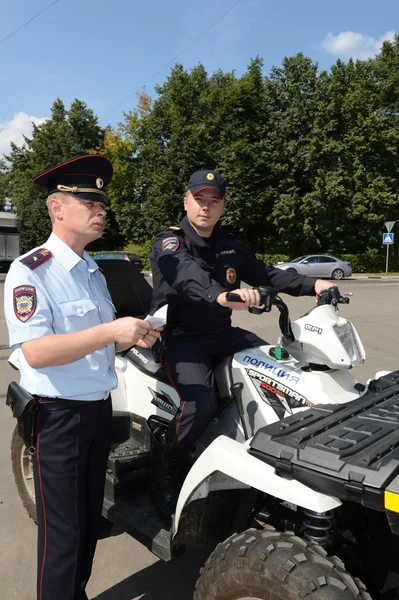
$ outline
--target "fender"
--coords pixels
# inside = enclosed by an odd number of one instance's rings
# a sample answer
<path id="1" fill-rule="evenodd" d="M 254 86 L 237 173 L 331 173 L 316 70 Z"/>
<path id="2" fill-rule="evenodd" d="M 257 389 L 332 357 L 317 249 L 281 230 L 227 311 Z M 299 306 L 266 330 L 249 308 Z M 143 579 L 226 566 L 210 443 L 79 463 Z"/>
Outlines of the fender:
<path id="1" fill-rule="evenodd" d="M 288 480 L 276 475 L 275 469 L 271 466 L 248 453 L 250 439 L 241 444 L 223 435 L 213 441 L 197 460 L 187 475 L 178 498 L 173 527 L 176 535 L 184 508 L 195 499 L 207 497 L 211 491 L 217 490 L 254 488 L 267 494 L 316 512 L 322 513 L 336 508 L 342 504 L 339 499 L 320 493 L 293 479 Z"/>

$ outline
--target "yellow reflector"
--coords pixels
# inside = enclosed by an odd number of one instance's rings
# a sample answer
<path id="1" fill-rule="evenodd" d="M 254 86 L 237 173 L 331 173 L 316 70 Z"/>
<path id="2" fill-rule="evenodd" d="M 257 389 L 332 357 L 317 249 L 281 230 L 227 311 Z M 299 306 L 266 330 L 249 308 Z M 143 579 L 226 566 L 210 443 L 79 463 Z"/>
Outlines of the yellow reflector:
<path id="1" fill-rule="evenodd" d="M 389 491 L 385 491 L 384 496 L 384 504 L 386 509 L 389 510 L 399 513 L 399 494 L 394 493 Z"/>

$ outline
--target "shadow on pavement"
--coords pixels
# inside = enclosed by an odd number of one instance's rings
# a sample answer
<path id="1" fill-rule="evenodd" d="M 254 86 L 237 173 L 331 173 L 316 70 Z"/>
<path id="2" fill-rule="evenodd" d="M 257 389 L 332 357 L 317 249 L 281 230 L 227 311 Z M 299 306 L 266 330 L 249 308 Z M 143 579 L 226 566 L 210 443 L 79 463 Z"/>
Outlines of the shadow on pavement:
<path id="1" fill-rule="evenodd" d="M 192 600 L 194 588 L 201 568 L 213 550 L 213 546 L 208 546 L 194 550 L 189 550 L 181 557 L 175 558 L 170 562 L 159 561 L 141 570 L 96 596 L 93 600 L 131 600 L 135 598 L 142 600 Z"/>

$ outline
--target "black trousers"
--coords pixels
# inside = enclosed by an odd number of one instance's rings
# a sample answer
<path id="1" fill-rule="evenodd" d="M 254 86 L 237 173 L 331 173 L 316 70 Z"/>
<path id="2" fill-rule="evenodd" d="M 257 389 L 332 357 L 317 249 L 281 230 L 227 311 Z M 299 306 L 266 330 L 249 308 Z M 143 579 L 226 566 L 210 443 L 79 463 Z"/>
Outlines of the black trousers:
<path id="1" fill-rule="evenodd" d="M 41 404 L 37 416 L 37 432 L 36 453 L 33 460 L 38 524 L 38 557 L 37 600 L 87 600 L 85 588 L 90 576 L 99 528 L 102 507 L 106 469 L 109 450 L 112 412 L 111 399 L 102 401 L 83 401 L 64 408 L 52 408 L 51 403 Z"/>
<path id="2" fill-rule="evenodd" d="M 168 461 L 179 462 L 186 460 L 188 454 L 212 418 L 217 408 L 214 385 L 214 370 L 223 358 L 246 348 L 260 346 L 266 342 L 253 333 L 236 327 L 231 327 L 220 333 L 205 336 L 181 334 L 169 338 L 164 356 L 164 363 L 170 378 L 180 397 L 180 407 L 168 429 L 165 442 L 164 456 Z"/>

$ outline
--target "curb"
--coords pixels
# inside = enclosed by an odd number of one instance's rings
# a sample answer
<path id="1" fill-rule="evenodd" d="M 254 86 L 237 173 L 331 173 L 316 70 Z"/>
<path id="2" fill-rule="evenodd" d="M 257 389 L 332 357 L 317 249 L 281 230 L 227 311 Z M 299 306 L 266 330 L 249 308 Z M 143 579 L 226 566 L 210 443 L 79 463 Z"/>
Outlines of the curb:
<path id="1" fill-rule="evenodd" d="M 347 280 L 354 279 L 367 279 L 386 280 L 386 279 L 393 280 L 399 280 L 399 275 L 371 275 L 353 274 L 351 278 L 347 278 Z"/>
<path id="2" fill-rule="evenodd" d="M 351 277 L 340 280 L 338 281 L 349 281 L 359 279 L 382 279 L 399 280 L 399 275 L 384 275 L 378 276 L 357 274 L 353 274 Z M 152 272 L 150 271 L 142 271 L 142 274 L 146 277 L 152 278 Z"/>

